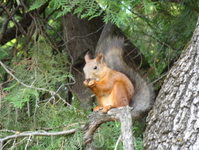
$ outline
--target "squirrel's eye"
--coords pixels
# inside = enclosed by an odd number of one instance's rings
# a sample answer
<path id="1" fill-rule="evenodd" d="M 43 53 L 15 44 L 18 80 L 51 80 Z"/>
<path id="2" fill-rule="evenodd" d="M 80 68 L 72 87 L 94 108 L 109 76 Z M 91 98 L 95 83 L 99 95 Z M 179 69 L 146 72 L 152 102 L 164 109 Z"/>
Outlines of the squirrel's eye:
<path id="1" fill-rule="evenodd" d="M 97 68 L 97 66 L 95 66 L 92 68 L 96 70 Z"/>

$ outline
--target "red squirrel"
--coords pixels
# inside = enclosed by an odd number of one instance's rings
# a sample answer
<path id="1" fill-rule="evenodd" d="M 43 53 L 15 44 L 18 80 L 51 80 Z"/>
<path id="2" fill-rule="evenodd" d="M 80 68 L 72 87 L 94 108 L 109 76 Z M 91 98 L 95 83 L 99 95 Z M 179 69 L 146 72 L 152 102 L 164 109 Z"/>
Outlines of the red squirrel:
<path id="1" fill-rule="evenodd" d="M 97 99 L 98 106 L 94 107 L 94 111 L 102 110 L 105 114 L 110 109 L 129 105 L 129 106 L 133 107 L 132 112 L 132 118 L 138 118 L 144 114 L 149 111 L 152 106 L 153 102 L 153 96 L 152 87 L 147 85 L 147 82 L 131 67 L 126 64 L 123 58 L 124 41 L 122 38 L 114 37 L 108 37 L 98 46 L 97 50 L 98 54 L 94 59 L 91 59 L 87 53 L 85 56 L 85 61 L 86 63 L 83 69 L 85 76 L 85 81 L 82 83 L 91 90 L 95 95 Z"/>
<path id="2" fill-rule="evenodd" d="M 102 112 L 106 113 L 109 109 L 114 108 L 125 106 L 129 105 L 134 93 L 134 89 L 133 85 L 129 79 L 124 74 L 117 71 L 113 70 L 107 66 L 105 62 L 104 63 L 102 54 L 98 54 L 95 59 L 90 59 L 89 55 L 87 53 L 85 57 L 86 64 L 84 68 L 84 71 L 86 80 L 83 82 L 85 86 L 89 88 L 95 95 L 97 99 L 98 106 L 94 107 L 94 111 L 99 111 L 97 110 L 102 109 Z"/>

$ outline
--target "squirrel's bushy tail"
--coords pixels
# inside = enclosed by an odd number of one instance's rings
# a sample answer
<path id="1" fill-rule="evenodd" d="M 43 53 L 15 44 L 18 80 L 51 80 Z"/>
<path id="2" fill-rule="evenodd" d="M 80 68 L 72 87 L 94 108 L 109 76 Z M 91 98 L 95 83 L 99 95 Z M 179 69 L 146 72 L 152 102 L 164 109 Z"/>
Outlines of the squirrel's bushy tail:
<path id="1" fill-rule="evenodd" d="M 102 53 L 104 60 L 108 67 L 109 67 L 114 70 L 124 73 L 132 82 L 134 86 L 134 95 L 131 101 L 130 106 L 133 107 L 132 112 L 133 119 L 134 118 L 139 118 L 144 115 L 151 109 L 153 102 L 153 96 L 152 87 L 148 85 L 146 81 L 131 67 L 127 65 L 124 61 L 123 57 L 124 45 L 124 39 L 116 37 L 108 37 L 110 38 L 105 39 L 99 46 L 97 50 L 98 52 Z"/>

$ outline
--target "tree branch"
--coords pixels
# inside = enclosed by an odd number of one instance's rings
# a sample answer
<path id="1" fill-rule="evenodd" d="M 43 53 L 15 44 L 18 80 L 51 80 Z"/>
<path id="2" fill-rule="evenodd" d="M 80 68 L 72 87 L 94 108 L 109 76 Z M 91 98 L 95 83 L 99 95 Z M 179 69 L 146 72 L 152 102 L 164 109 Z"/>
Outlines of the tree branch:
<path id="1" fill-rule="evenodd" d="M 1 139 L 0 140 L 0 147 L 4 146 L 3 145 L 3 142 L 8 141 L 6 140 L 14 139 L 22 137 L 38 136 L 51 136 L 66 135 L 75 133 L 77 129 L 72 129 L 70 130 L 55 132 L 47 132 L 42 130 L 40 131 L 29 131 L 18 133 L 17 132 L 13 135 L 7 136 Z M 84 127 L 84 125 L 80 126 L 80 129 L 83 129 Z"/>
<path id="2" fill-rule="evenodd" d="M 131 107 L 127 106 L 125 107 L 121 107 L 112 109 L 107 112 L 107 114 L 102 113 L 101 111 L 99 112 L 93 112 L 89 117 L 89 123 L 85 126 L 85 130 L 84 139 L 83 137 L 84 142 L 83 144 L 85 148 L 86 149 L 90 149 L 87 146 L 88 143 L 92 142 L 93 138 L 93 135 L 97 128 L 103 123 L 111 121 L 119 121 L 121 124 L 121 138 L 123 142 L 123 149 L 126 150 L 133 150 L 134 148 L 133 144 L 132 125 Z"/>

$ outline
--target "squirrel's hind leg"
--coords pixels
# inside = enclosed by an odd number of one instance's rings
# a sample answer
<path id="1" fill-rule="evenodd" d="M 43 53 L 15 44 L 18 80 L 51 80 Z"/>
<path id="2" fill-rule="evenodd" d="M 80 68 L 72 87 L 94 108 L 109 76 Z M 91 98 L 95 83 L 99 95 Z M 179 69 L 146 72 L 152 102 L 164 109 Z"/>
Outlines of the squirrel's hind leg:
<path id="1" fill-rule="evenodd" d="M 93 108 L 93 111 L 100 111 L 98 110 L 103 109 L 103 106 L 97 106 Z"/>
<path id="2" fill-rule="evenodd" d="M 112 108 L 114 107 L 111 105 L 107 105 L 109 106 L 104 106 L 102 110 L 103 113 L 106 113 Z"/>
<path id="3" fill-rule="evenodd" d="M 98 106 L 94 107 L 93 111 L 98 111 L 102 109 L 103 114 L 104 113 L 106 113 L 112 108 L 114 107 L 111 105 L 107 105 L 109 106 Z"/>
<path id="4" fill-rule="evenodd" d="M 116 107 L 121 107 L 129 105 L 129 101 L 131 100 L 129 100 L 127 95 L 128 95 L 126 88 L 123 83 L 118 82 L 114 84 L 114 86 L 112 94 L 112 99 L 114 102 L 115 107 L 118 108 Z"/>

